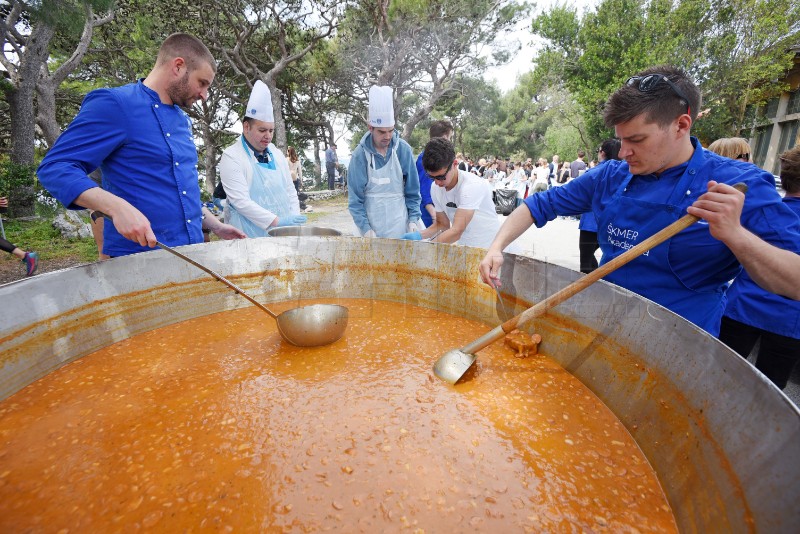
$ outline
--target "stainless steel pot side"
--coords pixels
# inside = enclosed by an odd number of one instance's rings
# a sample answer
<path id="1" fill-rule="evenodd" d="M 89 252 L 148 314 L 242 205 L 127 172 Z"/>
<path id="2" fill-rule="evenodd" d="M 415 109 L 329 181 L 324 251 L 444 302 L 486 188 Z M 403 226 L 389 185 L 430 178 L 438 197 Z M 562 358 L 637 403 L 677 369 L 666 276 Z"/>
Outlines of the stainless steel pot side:
<path id="1" fill-rule="evenodd" d="M 274 237 L 297 237 L 320 236 L 341 236 L 342 232 L 335 229 L 324 227 L 319 227 L 310 225 L 306 226 L 292 226 L 274 227 L 267 231 L 268 235 Z"/>
<path id="2" fill-rule="evenodd" d="M 628 428 L 656 470 L 683 532 L 797 532 L 800 516 L 800 412 L 778 389 L 717 340 L 656 304 L 610 284 L 598 282 L 525 329 L 543 335 L 542 349 L 593 390 Z M 204 273 L 160 250 L 45 274 L 0 287 L 0 400 L 55 369 L 109 344 L 152 329 L 202 315 L 251 305 Z M 488 323 L 487 330 L 501 322 L 502 309 L 493 290 L 479 281 L 477 267 L 484 253 L 477 249 L 407 241 L 340 237 L 287 237 L 215 242 L 180 249 L 231 279 L 262 302 L 322 298 L 369 298 L 401 302 L 459 314 Z M 507 256 L 503 272 L 503 293 L 510 312 L 517 313 L 575 280 L 579 273 L 521 256 Z M 431 364 L 441 355 L 431 352 Z"/>

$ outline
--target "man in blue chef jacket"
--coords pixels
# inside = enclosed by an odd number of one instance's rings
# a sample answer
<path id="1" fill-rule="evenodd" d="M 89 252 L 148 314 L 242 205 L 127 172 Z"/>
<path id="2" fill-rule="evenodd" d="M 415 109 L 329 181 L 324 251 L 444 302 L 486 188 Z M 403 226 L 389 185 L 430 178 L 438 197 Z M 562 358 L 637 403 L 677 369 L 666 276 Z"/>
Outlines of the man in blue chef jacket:
<path id="1" fill-rule="evenodd" d="M 40 181 L 61 203 L 71 209 L 89 208 L 110 215 L 114 224 L 105 224 L 103 252 L 112 257 L 145 251 L 156 246 L 156 239 L 170 246 L 203 243 L 203 230 L 212 231 L 223 239 L 245 238 L 241 231 L 216 219 L 201 203 L 197 165 L 198 160 L 189 117 L 180 107 L 189 107 L 199 99 L 205 100 L 216 72 L 216 62 L 203 43 L 191 35 L 176 32 L 162 43 L 154 66 L 147 78 L 118 88 L 94 90 L 85 97 L 79 113 L 45 157 L 37 171 Z M 101 168 L 103 179 L 102 189 L 86 175 Z"/>
<path id="2" fill-rule="evenodd" d="M 554 218 L 593 211 L 598 223 L 598 239 L 604 264 L 688 213 L 704 219 L 604 278 L 668 308 L 712 334 L 717 336 L 728 282 L 745 267 L 752 278 L 769 291 L 797 298 L 794 277 L 781 276 L 798 265 L 800 249 L 780 250 L 786 244 L 796 248 L 800 238 L 800 218 L 781 202 L 771 175 L 753 165 L 724 158 L 706 150 L 689 134 L 701 102 L 699 90 L 682 70 L 665 66 L 650 68 L 628 79 L 609 99 L 604 112 L 606 125 L 613 128 L 621 142 L 620 158 L 586 172 L 564 186 L 528 197 L 506 220 L 479 266 L 483 282 L 496 286 L 503 261 L 501 251 L 534 223 L 539 228 Z M 740 181 L 749 186 L 746 196 L 730 186 Z"/>

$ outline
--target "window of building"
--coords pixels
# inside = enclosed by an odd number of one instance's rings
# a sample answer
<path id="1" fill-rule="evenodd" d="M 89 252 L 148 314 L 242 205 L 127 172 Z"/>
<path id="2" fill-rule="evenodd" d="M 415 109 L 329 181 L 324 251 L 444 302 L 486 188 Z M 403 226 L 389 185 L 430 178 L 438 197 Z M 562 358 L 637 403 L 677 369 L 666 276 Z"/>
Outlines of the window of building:
<path id="1" fill-rule="evenodd" d="M 770 139 L 772 134 L 773 126 L 770 124 L 769 126 L 758 128 L 754 138 L 754 143 L 753 162 L 758 166 L 763 168 L 764 163 L 768 152 Z"/>
<path id="2" fill-rule="evenodd" d="M 765 115 L 768 119 L 772 119 L 776 118 L 780 97 L 776 97 L 770 100 L 769 100 L 766 106 Z"/>
<path id="3" fill-rule="evenodd" d="M 796 113 L 800 113 L 800 88 L 791 93 L 788 103 L 787 110 L 787 115 L 795 114 Z"/>
<path id="4" fill-rule="evenodd" d="M 798 133 L 800 126 L 800 120 L 795 120 L 780 123 L 781 132 L 776 156 L 796 146 Z M 775 157 L 775 163 L 773 166 L 772 173 L 776 175 L 780 173 L 780 157 Z"/>

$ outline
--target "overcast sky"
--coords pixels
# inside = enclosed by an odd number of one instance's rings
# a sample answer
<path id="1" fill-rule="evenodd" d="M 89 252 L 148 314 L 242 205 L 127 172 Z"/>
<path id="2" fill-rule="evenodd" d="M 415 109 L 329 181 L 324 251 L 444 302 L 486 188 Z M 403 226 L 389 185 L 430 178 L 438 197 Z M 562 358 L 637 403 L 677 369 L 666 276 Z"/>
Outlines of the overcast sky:
<path id="1" fill-rule="evenodd" d="M 533 69 L 532 61 L 536 53 L 541 41 L 530 32 L 532 18 L 556 5 L 569 5 L 576 6 L 579 13 L 592 8 L 598 4 L 600 0 L 542 0 L 534 10 L 531 17 L 519 23 L 511 38 L 516 38 L 522 46 L 511 62 L 503 67 L 490 69 L 485 72 L 484 79 L 494 81 L 503 92 L 510 90 L 516 85 L 516 81 L 519 76 Z"/>

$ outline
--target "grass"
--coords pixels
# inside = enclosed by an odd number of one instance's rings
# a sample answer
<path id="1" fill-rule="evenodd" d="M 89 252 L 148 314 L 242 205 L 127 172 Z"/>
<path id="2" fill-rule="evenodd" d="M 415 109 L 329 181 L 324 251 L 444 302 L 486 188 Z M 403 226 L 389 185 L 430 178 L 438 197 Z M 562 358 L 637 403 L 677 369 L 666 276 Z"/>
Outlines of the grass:
<path id="1" fill-rule="evenodd" d="M 41 260 L 72 260 L 76 263 L 96 262 L 98 252 L 93 238 L 65 239 L 60 234 L 52 225 L 52 220 L 56 214 L 46 209 L 40 209 L 40 218 L 33 220 L 2 220 L 7 240 L 24 250 L 38 252 Z M 308 200 L 315 211 L 307 214 L 309 224 L 317 220 L 332 208 L 347 206 L 347 195 L 340 195 L 332 198 L 318 201 Z M 3 254 L 0 261 L 19 261 L 9 254 Z"/>
<path id="2" fill-rule="evenodd" d="M 77 239 L 64 239 L 52 224 L 52 220 L 47 218 L 32 220 L 3 220 L 7 240 L 27 251 L 37 251 L 42 259 L 73 259 L 77 262 L 91 262 L 97 260 L 97 248 L 92 237 Z"/>

